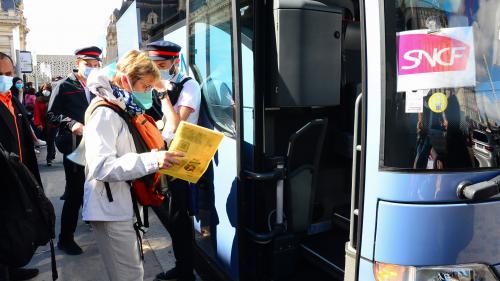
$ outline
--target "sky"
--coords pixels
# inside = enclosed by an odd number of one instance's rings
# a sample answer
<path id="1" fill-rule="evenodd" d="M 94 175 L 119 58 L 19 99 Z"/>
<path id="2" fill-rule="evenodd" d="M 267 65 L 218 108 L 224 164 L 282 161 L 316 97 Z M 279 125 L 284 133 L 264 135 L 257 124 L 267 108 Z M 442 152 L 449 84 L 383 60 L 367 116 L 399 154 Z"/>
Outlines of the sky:
<path id="1" fill-rule="evenodd" d="M 72 55 L 76 49 L 94 45 L 104 49 L 106 43 L 105 38 L 110 16 L 115 8 L 120 8 L 122 0 L 24 0 L 24 15 L 27 20 L 27 24 L 30 31 L 27 36 L 27 50 L 39 55 Z"/>

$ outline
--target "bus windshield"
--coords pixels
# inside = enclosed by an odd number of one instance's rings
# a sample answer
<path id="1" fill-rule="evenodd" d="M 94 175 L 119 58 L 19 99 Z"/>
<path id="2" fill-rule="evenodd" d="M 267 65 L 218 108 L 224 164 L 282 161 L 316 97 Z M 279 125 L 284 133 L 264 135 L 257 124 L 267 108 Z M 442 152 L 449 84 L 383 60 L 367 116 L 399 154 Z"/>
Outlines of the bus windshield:
<path id="1" fill-rule="evenodd" d="M 499 167 L 500 146 L 498 142 L 500 135 L 500 103 L 498 95 L 500 88 L 500 1 L 472 0 L 393 0 L 391 6 L 386 8 L 389 14 L 386 24 L 386 33 L 387 84 L 385 94 L 385 117 L 383 147 L 380 164 L 385 168 L 429 170 L 447 170 L 489 168 Z"/>

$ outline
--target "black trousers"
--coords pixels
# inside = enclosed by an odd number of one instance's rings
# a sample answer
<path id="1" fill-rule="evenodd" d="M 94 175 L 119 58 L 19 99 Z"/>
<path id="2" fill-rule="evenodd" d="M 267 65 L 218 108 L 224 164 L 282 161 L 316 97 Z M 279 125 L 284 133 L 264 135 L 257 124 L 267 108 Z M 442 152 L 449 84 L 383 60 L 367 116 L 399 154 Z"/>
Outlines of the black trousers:
<path id="1" fill-rule="evenodd" d="M 161 206 L 152 208 L 153 209 L 170 234 L 172 241 L 173 250 L 176 261 L 176 266 L 180 271 L 182 276 L 188 277 L 192 276 L 193 272 L 193 224 L 188 212 L 190 199 L 189 186 L 187 182 L 177 179 L 169 184 L 169 191 L 170 195 Z"/>
<path id="2" fill-rule="evenodd" d="M 47 151 L 47 156 L 46 160 L 51 160 L 55 159 L 56 152 L 55 143 L 55 137 L 57 133 L 57 128 L 53 128 L 49 127 L 48 126 L 46 135 Z"/>
<path id="3" fill-rule="evenodd" d="M 63 163 L 66 179 L 66 187 L 67 197 L 63 206 L 61 218 L 61 230 L 59 239 L 65 241 L 72 240 L 75 232 L 79 216 L 79 211 L 83 201 L 84 184 L 85 178 L 84 167 L 76 164 L 67 159 L 66 155 L 64 154 Z"/>

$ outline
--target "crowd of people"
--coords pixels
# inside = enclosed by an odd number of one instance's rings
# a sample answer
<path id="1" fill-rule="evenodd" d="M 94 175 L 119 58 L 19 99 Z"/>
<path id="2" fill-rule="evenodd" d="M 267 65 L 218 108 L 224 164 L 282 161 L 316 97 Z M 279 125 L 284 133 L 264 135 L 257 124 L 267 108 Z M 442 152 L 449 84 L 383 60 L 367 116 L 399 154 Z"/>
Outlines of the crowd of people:
<path id="1" fill-rule="evenodd" d="M 143 207 L 148 207 L 141 195 L 152 186 L 156 197 L 162 199 L 151 206 L 171 235 L 176 264 L 170 271 L 158 273 L 156 280 L 196 280 L 193 271 L 193 227 L 189 212 L 189 183 L 178 179 L 173 181 L 157 172 L 161 169 L 168 169 L 179 163 L 184 155 L 180 152 L 168 152 L 167 149 L 181 120 L 197 124 L 200 110 L 201 94 L 199 83 L 179 70 L 181 47 L 172 42 L 158 41 L 149 44 L 145 50 L 130 50 L 114 65 L 101 67 L 101 50 L 94 46 L 79 49 L 75 51 L 75 70 L 66 77 L 52 83 L 45 83 L 36 91 L 31 83 L 24 84 L 22 80 L 14 76 L 14 64 L 8 55 L 0 52 L 0 130 L 11 130 L 11 134 L 1 134 L 0 143 L 8 152 L 18 154 L 42 187 L 36 159 L 36 145 L 47 145 L 47 166 L 52 165 L 57 150 L 62 154 L 66 181 L 60 231 L 58 236 L 57 247 L 67 255 L 80 255 L 84 250 L 76 243 L 74 235 L 82 207 L 83 220 L 91 225 L 102 258 L 110 280 L 143 280 L 142 228 L 147 222 L 147 213 Z M 37 275 L 39 270 L 12 266 L 3 256 L 0 247 L 0 280 L 27 280 Z M 161 144 L 153 149 L 134 126 L 134 120 L 142 117 L 151 124 L 148 134 L 159 137 Z M 83 140 L 85 147 L 85 163 L 74 163 L 70 156 Z M 148 188 L 141 189 L 142 184 Z"/>

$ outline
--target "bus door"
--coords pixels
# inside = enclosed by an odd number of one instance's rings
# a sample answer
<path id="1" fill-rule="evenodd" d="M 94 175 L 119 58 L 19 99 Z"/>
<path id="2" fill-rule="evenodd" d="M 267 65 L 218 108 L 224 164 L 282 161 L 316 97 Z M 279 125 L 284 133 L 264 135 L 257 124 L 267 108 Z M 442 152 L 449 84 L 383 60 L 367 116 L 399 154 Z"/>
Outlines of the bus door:
<path id="1" fill-rule="evenodd" d="M 195 194 L 195 249 L 201 261 L 198 265 L 210 265 L 210 268 L 196 268 L 200 271 L 215 271 L 219 279 L 240 280 L 239 222 L 240 204 L 238 200 L 241 185 L 238 178 L 241 169 L 247 167 L 251 169 L 253 158 L 253 83 L 252 14 L 251 1 L 238 1 L 239 8 L 235 7 L 234 1 L 228 0 L 211 1 L 199 0 L 190 0 L 188 4 L 187 31 L 189 50 L 189 65 L 195 78 L 201 83 L 202 95 L 202 110 L 200 118 L 205 125 L 223 133 L 224 137 L 206 175 L 197 186 Z M 233 14 L 236 10 L 241 14 L 241 35 L 235 36 L 236 25 Z M 250 27 L 244 25 L 245 20 L 250 23 Z M 235 47 L 236 43 L 242 46 Z"/>
<path id="2" fill-rule="evenodd" d="M 500 101 L 498 95 L 500 75 L 500 2 L 473 0 L 381 0 L 366 2 L 367 109 L 366 186 L 364 190 L 362 243 L 359 253 L 359 280 L 498 280 L 499 251 L 491 251 L 500 247 L 498 235 L 500 229 L 497 221 L 500 202 L 498 195 Z"/>

